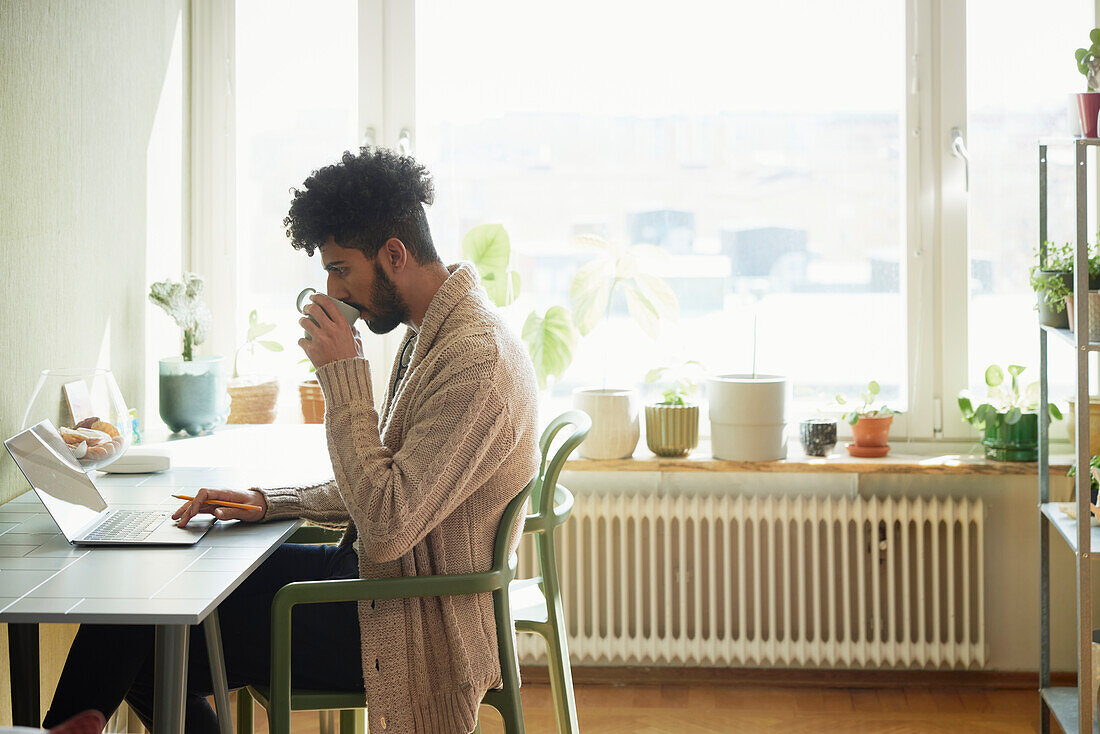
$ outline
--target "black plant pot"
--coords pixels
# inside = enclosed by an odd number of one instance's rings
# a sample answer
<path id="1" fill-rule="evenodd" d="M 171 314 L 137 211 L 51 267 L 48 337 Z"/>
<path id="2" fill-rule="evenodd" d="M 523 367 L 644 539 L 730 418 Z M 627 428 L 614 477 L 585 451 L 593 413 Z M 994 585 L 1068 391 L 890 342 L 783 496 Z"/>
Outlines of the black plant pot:
<path id="1" fill-rule="evenodd" d="M 806 455 L 821 457 L 826 456 L 835 446 L 837 442 L 837 424 L 835 420 L 818 418 L 813 418 L 801 421 L 799 435 L 801 444 Z"/>
<path id="2" fill-rule="evenodd" d="M 1053 304 L 1048 303 L 1043 290 L 1037 293 L 1039 320 L 1039 324 L 1059 328 L 1069 328 L 1068 317 L 1064 302 L 1061 305 L 1061 311 L 1056 311 Z M 1066 288 L 1072 293 L 1073 283 L 1073 273 L 1053 271 L 1041 271 L 1042 276 L 1060 276 Z"/>
<path id="3" fill-rule="evenodd" d="M 1040 324 L 1058 328 L 1069 328 L 1068 314 L 1063 302 L 1060 311 L 1056 311 L 1053 304 L 1047 303 L 1044 290 L 1036 293 L 1038 302 L 1039 320 Z M 1043 276 L 1060 276 L 1067 292 L 1073 294 L 1073 273 L 1065 271 L 1045 271 L 1040 271 Z M 1100 276 L 1089 275 L 1089 290 L 1100 290 Z"/>

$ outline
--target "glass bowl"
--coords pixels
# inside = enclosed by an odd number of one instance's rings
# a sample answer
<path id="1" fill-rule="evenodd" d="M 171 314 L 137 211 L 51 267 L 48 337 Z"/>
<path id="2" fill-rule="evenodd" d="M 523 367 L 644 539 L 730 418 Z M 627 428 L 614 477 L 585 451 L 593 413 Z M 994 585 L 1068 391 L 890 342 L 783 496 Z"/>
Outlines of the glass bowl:
<path id="1" fill-rule="evenodd" d="M 57 427 L 79 463 L 87 472 L 105 467 L 124 455 L 134 440 L 131 417 L 111 371 L 106 369 L 77 368 L 48 370 L 42 372 L 23 419 L 23 429 L 48 419 Z"/>

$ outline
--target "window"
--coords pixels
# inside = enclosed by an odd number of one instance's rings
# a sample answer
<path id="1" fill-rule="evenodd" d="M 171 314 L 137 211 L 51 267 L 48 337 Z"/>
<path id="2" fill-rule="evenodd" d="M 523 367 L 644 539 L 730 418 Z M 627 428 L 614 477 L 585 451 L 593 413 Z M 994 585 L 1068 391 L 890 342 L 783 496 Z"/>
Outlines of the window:
<path id="1" fill-rule="evenodd" d="M 476 223 L 499 222 L 508 230 L 521 270 L 521 301 L 508 308 L 518 329 L 529 311 L 569 303 L 568 286 L 576 268 L 595 253 L 574 240 L 577 234 L 595 234 L 627 244 L 652 243 L 668 253 L 660 269 L 678 296 L 682 316 L 653 342 L 632 322 L 624 302 L 612 302 L 609 318 L 579 343 L 573 363 L 553 395 L 566 402 L 573 387 L 641 386 L 644 374 L 674 354 L 725 374 L 750 372 L 756 370 L 789 375 L 798 412 L 828 404 L 838 391 L 854 394 L 875 377 L 892 407 L 907 407 L 903 130 L 905 25 L 903 2 L 861 1 L 839 13 L 827 4 L 806 0 L 753 4 L 681 3 L 671 15 L 663 3 L 594 3 L 577 0 L 552 4 L 478 3 L 472 6 L 433 0 L 418 3 L 416 21 L 417 152 L 437 177 L 437 202 L 431 211 L 432 229 L 454 259 L 463 233 Z M 798 38 L 828 39 L 802 53 Z"/>
<path id="2" fill-rule="evenodd" d="M 1085 82 L 1073 63 L 1072 50 L 1088 43 L 1088 30 L 1092 27 L 1093 3 L 1082 0 L 1062 0 L 1045 6 L 1041 24 L 1028 12 L 1006 12 L 1004 3 L 993 0 L 969 0 L 968 7 L 966 48 L 968 141 L 971 160 L 968 204 L 969 252 L 969 384 L 979 390 L 984 384 L 984 370 L 991 363 L 1027 365 L 1026 382 L 1038 380 L 1039 354 L 1034 312 L 1035 297 L 1026 277 L 1038 242 L 1038 137 L 1067 135 L 1068 93 L 1085 90 Z M 1076 224 L 1073 150 L 1067 147 L 1049 149 L 1048 237 L 1055 242 L 1075 241 Z M 1075 391 L 1073 350 L 1052 339 L 1049 349 L 1052 400 L 1063 401 Z M 1002 49 L 1019 41 L 1016 53 L 1004 54 Z M 1090 241 L 1094 241 L 1095 223 L 1090 224 Z"/>
<path id="3" fill-rule="evenodd" d="M 529 312 L 568 302 L 569 281 L 590 254 L 576 237 L 592 233 L 622 243 L 655 243 L 667 253 L 658 267 L 680 298 L 681 318 L 650 341 L 633 322 L 622 301 L 613 301 L 607 319 L 582 341 L 546 412 L 566 405 L 575 386 L 641 386 L 645 371 L 672 356 L 700 360 L 714 372 L 776 372 L 788 375 L 794 389 L 791 422 L 876 378 L 889 405 L 908 412 L 895 426 L 895 438 L 966 438 L 976 435 L 958 416 L 954 395 L 966 386 L 980 389 L 986 364 L 1020 362 L 1037 378 L 1037 340 L 1027 271 L 1037 239 L 1037 138 L 1064 134 L 1068 94 L 1083 86 L 1071 58 L 1094 24 L 1095 7 L 1084 0 L 1056 0 L 1038 23 L 1023 0 L 928 3 L 921 0 L 860 0 L 841 4 L 799 0 L 746 4 L 686 0 L 670 12 L 667 3 L 557 2 L 345 0 L 313 5 L 237 0 L 237 162 L 240 328 L 251 307 L 281 326 L 278 336 L 288 348 L 279 368 L 301 370 L 291 297 L 301 287 L 323 283 L 317 263 L 288 248 L 281 226 L 292 185 L 366 136 L 391 146 L 407 128 L 416 154 L 436 176 L 437 201 L 428 214 L 443 259 L 458 259 L 462 235 L 476 224 L 503 223 L 521 276 L 521 298 L 504 312 L 518 331 Z M 1073 237 L 1070 166 L 1051 160 L 1051 240 Z M 1051 350 L 1054 398 L 1068 390 L 1071 353 L 1056 344 Z M 951 128 L 958 128 L 970 154 L 969 191 L 962 162 L 951 154 Z M 374 362 L 392 360 L 392 340 L 379 340 Z"/>
<path id="4" fill-rule="evenodd" d="M 234 314 L 238 345 L 244 341 L 248 313 L 255 308 L 261 321 L 278 325 L 268 338 L 282 343 L 284 352 L 275 353 L 259 350 L 254 361 L 242 355 L 240 370 L 282 375 L 279 420 L 301 420 L 295 381 L 307 375 L 307 366 L 298 363 L 304 357 L 297 343 L 301 335 L 293 298 L 306 286 L 324 290 L 325 280 L 318 255 L 311 257 L 290 247 L 282 223 L 291 201 L 290 187 L 299 186 L 312 170 L 337 159 L 344 150 L 356 148 L 358 139 L 357 10 L 356 0 L 336 0 L 306 4 L 285 0 L 236 0 L 236 112 L 238 272 L 238 314 Z"/>

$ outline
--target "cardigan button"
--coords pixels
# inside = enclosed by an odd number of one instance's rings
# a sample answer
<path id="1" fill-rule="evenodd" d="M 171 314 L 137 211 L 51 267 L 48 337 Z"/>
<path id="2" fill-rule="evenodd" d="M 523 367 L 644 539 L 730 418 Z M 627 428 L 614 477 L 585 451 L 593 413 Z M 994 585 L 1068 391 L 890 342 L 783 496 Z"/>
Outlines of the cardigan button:
<path id="1" fill-rule="evenodd" d="M 386 719 L 383 715 L 380 719 L 380 723 L 382 728 L 385 729 L 387 728 L 387 721 Z"/>

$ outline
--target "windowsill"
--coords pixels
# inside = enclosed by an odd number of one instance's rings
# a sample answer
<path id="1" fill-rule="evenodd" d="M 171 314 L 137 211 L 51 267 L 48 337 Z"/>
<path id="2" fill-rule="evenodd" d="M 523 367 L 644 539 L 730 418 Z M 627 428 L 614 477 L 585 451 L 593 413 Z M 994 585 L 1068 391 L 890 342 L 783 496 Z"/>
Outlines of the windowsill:
<path id="1" fill-rule="evenodd" d="M 564 469 L 570 471 L 703 472 L 818 473 L 969 475 L 1038 475 L 1038 462 L 1003 462 L 987 460 L 980 454 L 952 452 L 946 449 L 955 447 L 932 443 L 895 443 L 886 457 L 877 459 L 855 458 L 849 456 L 841 443 L 828 457 L 807 457 L 796 442 L 788 445 L 788 458 L 776 461 L 732 461 L 712 458 L 710 443 L 703 441 L 687 458 L 654 457 L 642 441 L 632 458 L 612 460 L 595 460 L 576 457 L 565 463 Z M 1050 467 L 1051 475 L 1064 475 L 1074 459 L 1071 454 L 1052 454 Z M 973 445 L 966 444 L 964 451 Z"/>
<path id="2" fill-rule="evenodd" d="M 733 461 L 712 458 L 710 440 L 705 440 L 686 458 L 669 458 L 653 456 L 642 439 L 632 458 L 607 460 L 584 459 L 575 454 L 564 466 L 564 470 L 591 472 L 622 471 L 636 472 L 785 473 L 892 474 L 1031 476 L 1037 476 L 1038 462 L 1002 462 L 986 460 L 981 454 L 968 453 L 975 447 L 972 443 L 894 442 L 888 456 L 878 459 L 851 458 L 840 443 L 828 457 L 806 457 L 797 442 L 788 443 L 788 458 L 776 461 Z M 322 424 L 270 424 L 266 425 L 228 425 L 217 427 L 215 434 L 236 433 L 239 440 L 258 432 L 284 445 L 291 440 L 310 440 L 323 447 L 324 429 Z M 170 434 L 161 426 L 146 432 L 141 445 L 193 438 L 185 434 Z M 1056 453 L 1051 456 L 1050 470 L 1052 476 L 1063 476 L 1075 459 L 1070 453 Z M 1064 444 L 1055 446 L 1056 450 L 1066 448 Z"/>

